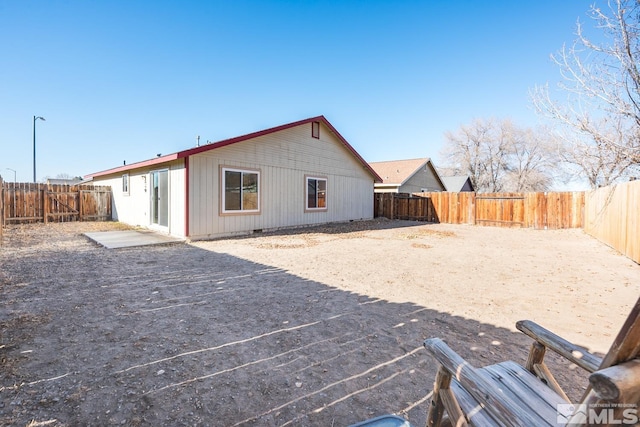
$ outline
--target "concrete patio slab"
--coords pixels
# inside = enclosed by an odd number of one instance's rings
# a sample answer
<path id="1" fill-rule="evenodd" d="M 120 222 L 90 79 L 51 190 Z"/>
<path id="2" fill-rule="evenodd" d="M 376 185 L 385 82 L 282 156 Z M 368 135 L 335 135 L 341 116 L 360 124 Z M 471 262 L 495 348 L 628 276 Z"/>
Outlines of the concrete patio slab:
<path id="1" fill-rule="evenodd" d="M 184 239 L 173 237 L 149 230 L 126 230 L 122 231 L 90 232 L 84 234 L 89 239 L 109 249 L 113 249 L 129 247 L 134 247 L 152 245 L 166 244 L 184 242 Z"/>

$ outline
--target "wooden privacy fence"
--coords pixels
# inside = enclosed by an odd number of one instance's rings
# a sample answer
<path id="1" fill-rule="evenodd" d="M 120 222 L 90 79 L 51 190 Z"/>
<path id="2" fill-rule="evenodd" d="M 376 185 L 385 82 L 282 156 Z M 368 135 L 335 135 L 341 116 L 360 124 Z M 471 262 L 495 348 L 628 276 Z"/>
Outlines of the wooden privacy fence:
<path id="1" fill-rule="evenodd" d="M 391 219 L 414 220 L 432 222 L 437 222 L 437 215 L 430 198 L 426 197 L 418 197 L 403 193 L 375 193 L 375 198 L 374 217 L 384 216 Z"/>
<path id="2" fill-rule="evenodd" d="M 640 264 L 640 181 L 632 181 L 610 187 L 606 187 L 586 193 L 584 231 Z"/>
<path id="3" fill-rule="evenodd" d="M 584 192 L 532 192 L 530 193 L 484 193 L 475 195 L 475 224 L 496 226 L 521 227 L 540 229 L 555 229 L 578 228 L 583 226 L 584 204 Z"/>
<path id="4" fill-rule="evenodd" d="M 583 226 L 584 203 L 584 192 L 517 193 L 486 193 L 478 194 L 470 192 L 455 193 L 439 192 L 435 193 L 418 193 L 413 195 L 388 193 L 376 193 L 374 215 L 395 219 L 407 219 L 456 224 L 472 224 L 507 227 L 523 227 L 541 229 L 579 228 Z M 417 202 L 424 199 L 431 201 Z"/>
<path id="5" fill-rule="evenodd" d="M 459 193 L 449 192 L 440 192 L 436 193 L 420 193 L 416 196 L 423 197 L 429 197 L 432 201 L 437 217 L 437 222 L 456 224 L 475 224 L 475 193 L 463 192 Z"/>
<path id="6" fill-rule="evenodd" d="M 15 183 L 3 182 L 1 188 L 0 210 L 4 224 L 43 222 L 99 221 L 112 220 L 112 202 L 111 188 L 107 186 L 22 183 Z"/>

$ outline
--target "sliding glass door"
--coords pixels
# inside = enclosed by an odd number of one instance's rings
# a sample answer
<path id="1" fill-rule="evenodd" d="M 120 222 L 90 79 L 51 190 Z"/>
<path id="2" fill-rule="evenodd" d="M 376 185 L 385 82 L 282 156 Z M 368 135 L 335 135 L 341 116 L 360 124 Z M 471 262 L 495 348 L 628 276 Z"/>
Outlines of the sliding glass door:
<path id="1" fill-rule="evenodd" d="M 169 200 L 168 177 L 168 170 L 161 170 L 157 171 L 152 171 L 150 175 L 151 177 L 151 224 L 164 227 L 168 227 Z"/>

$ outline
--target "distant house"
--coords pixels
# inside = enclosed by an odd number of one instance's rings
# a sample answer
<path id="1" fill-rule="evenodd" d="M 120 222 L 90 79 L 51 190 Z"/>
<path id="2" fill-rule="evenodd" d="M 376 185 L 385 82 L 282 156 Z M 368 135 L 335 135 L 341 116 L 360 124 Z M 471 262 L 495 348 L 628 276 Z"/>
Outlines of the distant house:
<path id="1" fill-rule="evenodd" d="M 471 181 L 468 176 L 449 176 L 451 177 L 442 176 L 441 178 L 446 187 L 446 191 L 451 192 L 474 192 L 475 190 Z"/>
<path id="2" fill-rule="evenodd" d="M 373 218 L 373 185 L 382 179 L 329 122 L 323 115 L 240 136 L 88 175 L 96 185 L 111 185 L 113 194 L 113 218 L 125 223 L 149 227 L 175 236 L 198 240 L 271 229 Z"/>
<path id="3" fill-rule="evenodd" d="M 82 179 L 78 178 L 64 179 L 60 178 L 56 179 L 48 178 L 46 183 L 50 185 L 74 185 L 78 184 L 82 182 Z"/>
<path id="4" fill-rule="evenodd" d="M 420 158 L 416 159 L 376 162 L 370 162 L 369 164 L 382 179 L 382 183 L 376 183 L 374 191 L 377 193 L 404 193 L 433 192 L 446 191 L 446 188 L 429 158 Z"/>

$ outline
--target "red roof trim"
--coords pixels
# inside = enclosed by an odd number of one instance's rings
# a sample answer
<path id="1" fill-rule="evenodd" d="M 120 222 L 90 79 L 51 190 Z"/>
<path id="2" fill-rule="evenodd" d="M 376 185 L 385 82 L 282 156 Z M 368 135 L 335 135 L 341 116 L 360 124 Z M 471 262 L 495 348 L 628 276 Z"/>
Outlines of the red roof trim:
<path id="1" fill-rule="evenodd" d="M 131 164 L 88 175 L 84 178 L 101 176 L 125 171 L 187 157 L 204 152 L 273 133 L 316 121 L 324 123 L 334 134 L 340 141 L 374 178 L 374 182 L 382 182 L 382 179 L 375 171 L 355 150 L 324 116 L 319 116 L 310 118 L 240 136 L 224 140 L 214 143 L 185 150 L 172 154 L 141 162 Z"/>
<path id="2" fill-rule="evenodd" d="M 84 177 L 85 179 L 108 175 L 131 170 L 144 167 L 152 166 L 158 164 L 164 163 L 178 159 L 178 153 L 174 153 L 168 155 L 162 156 L 147 160 L 126 165 L 87 175 Z"/>
<path id="3" fill-rule="evenodd" d="M 292 128 L 313 121 L 318 121 L 322 119 L 326 121 L 322 116 L 299 121 L 263 130 L 244 135 L 239 136 L 202 146 L 182 151 L 178 153 L 178 158 L 181 158 L 204 152 L 236 143 L 266 135 L 276 132 Z"/>
<path id="4" fill-rule="evenodd" d="M 375 171 L 359 154 L 333 126 L 328 121 L 324 116 L 320 116 L 321 119 L 325 124 L 341 141 L 345 146 L 363 165 L 367 170 L 374 178 L 374 182 L 382 182 L 382 179 Z"/>

